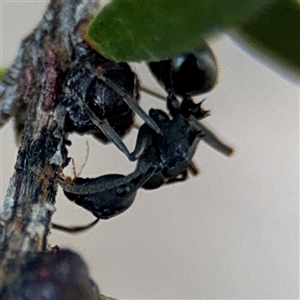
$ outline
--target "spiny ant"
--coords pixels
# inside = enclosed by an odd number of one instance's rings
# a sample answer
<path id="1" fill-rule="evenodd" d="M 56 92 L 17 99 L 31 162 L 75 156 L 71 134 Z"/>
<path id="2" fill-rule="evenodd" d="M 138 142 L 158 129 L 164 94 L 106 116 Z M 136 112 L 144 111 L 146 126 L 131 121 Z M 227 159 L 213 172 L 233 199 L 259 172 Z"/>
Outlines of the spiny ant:
<path id="1" fill-rule="evenodd" d="M 106 219 L 119 214 L 129 208 L 132 204 L 139 188 L 150 189 L 155 189 L 165 184 L 186 180 L 189 170 L 194 176 L 199 172 L 191 160 L 201 139 L 223 154 L 230 155 L 234 151 L 198 121 L 207 116 L 208 112 L 202 109 L 201 103 L 195 104 L 190 96 L 209 91 L 215 84 L 217 76 L 217 69 L 216 62 L 212 53 L 208 47 L 199 49 L 193 53 L 184 54 L 166 61 L 149 63 L 150 68 L 167 92 L 167 106 L 171 119 L 163 110 L 153 109 L 149 110 L 149 117 L 153 122 L 148 121 L 140 127 L 134 152 L 130 153 L 122 150 L 132 162 L 137 160 L 137 165 L 134 172 L 126 176 L 118 174 L 111 174 L 93 178 L 76 178 L 70 185 L 59 178 L 59 183 L 63 189 L 66 197 L 94 214 L 97 218 Z M 153 129 L 152 122 L 160 128 L 161 133 Z M 192 77 L 191 81 L 182 81 L 177 78 L 188 78 Z M 182 98 L 181 102 L 177 99 L 176 95 Z"/>

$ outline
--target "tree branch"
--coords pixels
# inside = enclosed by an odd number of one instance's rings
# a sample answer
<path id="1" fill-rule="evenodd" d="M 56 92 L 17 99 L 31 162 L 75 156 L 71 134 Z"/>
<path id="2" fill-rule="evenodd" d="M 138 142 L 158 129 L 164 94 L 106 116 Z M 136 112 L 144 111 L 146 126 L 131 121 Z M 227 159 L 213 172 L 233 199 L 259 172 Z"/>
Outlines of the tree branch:
<path id="1" fill-rule="evenodd" d="M 22 132 L 22 137 L 14 174 L 10 181 L 9 186 L 0 220 L 0 288 L 2 299 L 17 299 L 21 297 L 18 293 L 19 279 L 21 275 L 22 266 L 30 256 L 37 252 L 47 250 L 47 241 L 52 215 L 55 211 L 54 206 L 57 189 L 56 178 L 58 174 L 65 165 L 67 160 L 67 153 L 64 146 L 64 135 L 63 124 L 64 112 L 56 112 L 55 108 L 59 100 L 59 94 L 62 77 L 69 65 L 73 48 L 78 42 L 82 42 L 80 31 L 98 7 L 98 3 L 87 0 L 51 0 L 42 20 L 36 29 L 22 42 L 16 59 L 11 67 L 6 73 L 0 86 L 0 126 L 4 124 L 10 117 L 14 117 L 17 133 Z"/>

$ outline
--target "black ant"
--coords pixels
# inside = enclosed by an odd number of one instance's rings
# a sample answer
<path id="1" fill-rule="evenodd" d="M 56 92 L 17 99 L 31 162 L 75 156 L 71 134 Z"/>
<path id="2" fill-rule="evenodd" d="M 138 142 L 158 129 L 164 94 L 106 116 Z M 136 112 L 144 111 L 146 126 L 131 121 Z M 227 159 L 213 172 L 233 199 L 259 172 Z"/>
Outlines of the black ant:
<path id="1" fill-rule="evenodd" d="M 163 136 L 159 135 L 151 128 L 146 123 L 140 128 L 135 149 L 130 155 L 130 160 L 139 160 L 136 169 L 133 173 L 126 176 L 117 174 L 110 174 L 94 178 L 75 178 L 70 184 L 61 179 L 58 180 L 59 185 L 62 187 L 67 198 L 91 212 L 99 219 L 108 219 L 117 215 L 128 209 L 133 204 L 138 188 L 151 189 L 155 189 L 165 184 L 186 180 L 189 169 L 194 176 L 197 172 L 192 166 L 192 158 L 199 142 L 204 135 L 202 129 L 188 119 L 190 112 L 186 111 L 187 106 L 194 106 L 194 103 L 184 103 L 191 100 L 185 98 L 177 111 L 178 101 L 175 97 L 168 96 L 168 107 L 172 107 L 172 119 L 170 119 L 166 113 L 160 110 L 151 109 L 149 115 L 159 125 L 163 128 Z M 197 112 L 198 116 L 202 111 L 202 117 L 205 117 L 206 111 L 202 110 L 199 103 Z M 226 149 L 229 155 L 233 149 L 223 144 L 221 145 Z M 89 225 L 83 229 L 91 227 Z"/>
<path id="2" fill-rule="evenodd" d="M 151 109 L 148 116 L 160 128 L 162 135 L 149 126 L 150 121 L 140 127 L 135 148 L 132 153 L 125 153 L 131 161 L 138 161 L 135 171 L 127 176 L 116 174 L 111 174 L 93 178 L 76 178 L 70 185 L 61 179 L 58 180 L 67 198 L 88 210 L 98 218 L 107 219 L 117 215 L 129 208 L 132 204 L 139 188 L 150 189 L 155 189 L 165 184 L 186 180 L 189 170 L 194 176 L 199 172 L 191 161 L 200 140 L 203 140 L 225 155 L 232 155 L 233 149 L 221 142 L 217 137 L 197 121 L 207 116 L 208 112 L 201 108 L 201 103 L 195 104 L 190 96 L 208 91 L 214 86 L 217 75 L 217 70 L 214 58 L 210 50 L 207 55 L 204 50 L 205 63 L 209 62 L 207 68 L 211 66 L 206 75 L 202 71 L 197 73 L 199 66 L 199 60 L 203 51 L 198 50 L 194 53 L 188 54 L 167 61 L 149 63 L 151 70 L 155 69 L 154 74 L 164 86 L 168 94 L 167 99 L 167 105 L 171 118 L 161 110 Z M 183 84 L 179 89 L 175 83 L 177 78 L 190 76 L 189 70 L 198 80 L 198 87 L 195 80 L 193 85 Z M 181 104 L 175 94 L 182 97 Z M 176 65 L 174 61 L 179 61 Z"/>

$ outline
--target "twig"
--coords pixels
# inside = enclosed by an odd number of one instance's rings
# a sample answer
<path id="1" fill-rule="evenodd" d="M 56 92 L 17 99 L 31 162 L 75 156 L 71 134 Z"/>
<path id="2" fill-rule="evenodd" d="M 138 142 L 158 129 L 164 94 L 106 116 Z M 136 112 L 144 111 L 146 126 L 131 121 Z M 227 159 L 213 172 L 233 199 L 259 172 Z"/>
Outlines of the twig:
<path id="1" fill-rule="evenodd" d="M 42 20 L 33 33 L 23 40 L 16 59 L 11 67 L 6 73 L 0 86 L 0 127 L 10 118 L 14 116 L 17 130 L 22 132 L 22 137 L 14 174 L 10 181 L 9 186 L 0 220 L 0 299 L 22 299 L 19 290 L 22 266 L 31 255 L 47 249 L 47 239 L 54 207 L 57 189 L 56 178 L 66 161 L 66 151 L 64 151 L 64 137 L 63 124 L 64 112 L 56 112 L 55 108 L 59 98 L 59 93 L 62 75 L 69 66 L 72 49 L 77 43 L 83 41 L 79 31 L 95 12 L 98 7 L 98 2 L 87 0 L 52 0 L 46 11 Z"/>

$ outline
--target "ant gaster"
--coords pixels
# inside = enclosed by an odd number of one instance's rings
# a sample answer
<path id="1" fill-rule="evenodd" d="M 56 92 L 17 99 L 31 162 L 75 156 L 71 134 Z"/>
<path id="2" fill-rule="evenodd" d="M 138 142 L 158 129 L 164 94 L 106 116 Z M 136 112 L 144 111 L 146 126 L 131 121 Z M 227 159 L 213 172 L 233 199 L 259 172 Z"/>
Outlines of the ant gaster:
<path id="1" fill-rule="evenodd" d="M 158 81 L 167 91 L 170 90 L 177 95 L 182 96 L 188 95 L 192 96 L 205 93 L 211 90 L 216 85 L 218 74 L 218 69 L 216 60 L 210 48 L 205 43 L 203 46 L 190 53 L 184 53 L 178 56 L 165 60 L 154 62 L 149 62 L 148 65 L 152 73 Z"/>

